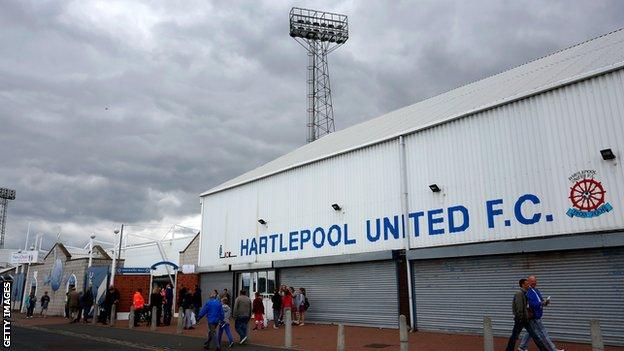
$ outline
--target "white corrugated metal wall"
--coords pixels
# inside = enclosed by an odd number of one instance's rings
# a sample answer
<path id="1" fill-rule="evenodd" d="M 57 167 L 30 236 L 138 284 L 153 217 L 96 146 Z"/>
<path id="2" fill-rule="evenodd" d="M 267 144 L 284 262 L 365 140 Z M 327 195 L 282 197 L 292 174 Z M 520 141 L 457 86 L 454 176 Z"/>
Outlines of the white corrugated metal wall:
<path id="1" fill-rule="evenodd" d="M 365 241 L 366 219 L 400 213 L 400 185 L 398 144 L 396 140 L 383 143 L 282 173 L 203 198 L 203 225 L 201 247 L 201 266 L 256 262 L 254 256 L 218 259 L 216 248 L 221 244 L 227 250 L 239 255 L 241 239 L 276 233 L 288 234 L 292 230 L 311 229 L 321 226 L 327 229 L 330 225 L 348 223 L 349 238 L 357 238 L 358 245 L 340 245 L 315 248 L 309 243 L 309 250 L 271 253 L 258 255 L 257 262 L 269 262 L 274 260 L 377 251 L 403 247 L 402 240 L 372 243 Z M 343 207 L 341 211 L 336 211 L 330 206 L 335 203 Z M 260 218 L 267 220 L 266 227 L 256 221 Z"/>
<path id="2" fill-rule="evenodd" d="M 611 148 L 622 158 L 624 149 L 624 69 L 613 73 L 601 76 L 429 129 L 406 137 L 409 202 L 410 212 L 441 208 L 462 204 L 470 211 L 470 228 L 462 233 L 435 235 L 422 235 L 411 242 L 412 248 L 463 243 L 624 228 L 624 217 L 621 213 L 624 202 L 624 182 L 622 161 L 603 161 L 600 155 L 600 149 Z M 607 201 L 613 204 L 615 211 L 595 218 L 569 218 L 565 213 L 572 205 L 568 198 L 572 184 L 567 178 L 573 173 L 585 169 L 597 170 L 596 178 L 605 186 Z M 542 202 L 534 208 L 543 213 L 542 220 L 534 225 L 524 225 L 513 220 L 513 206 L 517 198 L 526 193 L 536 194 Z M 504 200 L 504 216 L 497 216 L 494 229 L 488 229 L 485 201 L 499 198 Z M 442 187 L 442 193 L 432 193 L 428 187 L 432 182 Z M 544 214 L 553 214 L 553 222 L 545 222 Z M 504 226 L 503 219 L 512 219 L 510 227 Z M 529 206 L 524 211 L 531 214 L 533 207 Z"/>

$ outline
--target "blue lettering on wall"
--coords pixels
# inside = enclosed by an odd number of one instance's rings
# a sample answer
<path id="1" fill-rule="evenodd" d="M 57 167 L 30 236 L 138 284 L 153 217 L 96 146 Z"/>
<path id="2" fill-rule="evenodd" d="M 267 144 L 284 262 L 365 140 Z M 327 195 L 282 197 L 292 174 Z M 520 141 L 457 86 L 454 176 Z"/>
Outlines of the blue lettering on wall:
<path id="1" fill-rule="evenodd" d="M 376 225 L 376 230 L 374 234 L 371 231 L 370 219 L 366 221 L 367 231 L 367 237 L 370 242 L 374 242 L 380 239 L 381 231 L 380 219 L 375 219 Z"/>
<path id="2" fill-rule="evenodd" d="M 383 218 L 384 226 L 384 240 L 388 240 L 389 236 L 388 233 L 389 233 L 396 239 L 400 238 L 399 237 L 399 229 L 400 231 L 399 222 L 399 216 L 395 215 L 391 224 L 390 219 L 391 218 L 385 217 Z"/>
<path id="3" fill-rule="evenodd" d="M 271 251 L 273 254 L 276 250 L 276 238 L 280 235 L 276 234 L 273 234 L 268 237 L 271 239 Z"/>
<path id="4" fill-rule="evenodd" d="M 329 229 L 327 233 L 327 239 L 328 243 L 332 246 L 337 246 L 341 241 L 341 228 L 337 225 L 332 225 Z M 336 237 L 332 239 L 332 233 L 336 233 L 334 236 Z"/>
<path id="5" fill-rule="evenodd" d="M 514 207 L 514 211 L 516 219 L 521 223 L 525 225 L 530 225 L 539 222 L 541 217 L 541 213 L 537 212 L 533 214 L 530 218 L 524 216 L 522 212 L 522 204 L 528 201 L 534 204 L 539 204 L 540 202 L 539 198 L 532 194 L 525 194 L 520 197 L 516 202 Z"/>
<path id="6" fill-rule="evenodd" d="M 461 205 L 457 205 L 459 206 L 449 207 L 448 210 L 449 232 L 454 233 L 465 231 L 469 226 L 469 216 L 468 209 Z M 456 225 L 455 218 L 456 213 L 462 217 L 462 225 Z"/>
<path id="7" fill-rule="evenodd" d="M 290 251 L 294 251 L 298 250 L 298 248 L 297 244 L 299 240 L 299 237 L 297 236 L 299 233 L 298 231 L 294 231 L 289 233 L 289 249 Z"/>
<path id="8" fill-rule="evenodd" d="M 259 248 L 258 253 L 261 254 L 263 253 L 263 249 L 264 249 L 264 253 L 267 253 L 267 238 L 266 236 L 263 236 L 259 237 Z"/>
<path id="9" fill-rule="evenodd" d="M 323 228 L 319 227 L 314 230 L 313 235 L 313 243 L 314 247 L 319 248 L 320 248 L 324 245 L 325 239 L 325 233 Z"/>
<path id="10" fill-rule="evenodd" d="M 443 228 L 437 228 L 439 229 L 434 228 L 434 224 L 442 223 L 444 220 L 442 216 L 438 217 L 433 217 L 436 215 L 442 214 L 443 213 L 443 209 L 434 209 L 436 210 L 431 210 L 427 212 L 428 217 L 428 221 L 429 235 L 437 235 L 445 233 Z"/>
<path id="11" fill-rule="evenodd" d="M 306 243 L 310 241 L 311 239 L 311 234 L 310 230 L 305 229 L 300 231 L 300 238 L 301 236 L 300 242 L 300 246 L 301 250 L 304 250 L 304 243 Z"/>
<path id="12" fill-rule="evenodd" d="M 419 212 L 409 213 L 408 217 L 413 219 L 414 231 L 414 236 L 418 237 L 420 233 L 419 228 L 419 218 L 425 215 L 423 211 Z"/>
<path id="13" fill-rule="evenodd" d="M 344 231 L 345 245 L 351 245 L 356 243 L 356 239 L 349 239 L 348 236 L 348 227 L 346 223 L 344 225 Z"/>
<path id="14" fill-rule="evenodd" d="M 500 215 L 504 212 L 500 209 L 495 209 L 494 206 L 497 205 L 502 205 L 504 200 L 500 199 L 496 199 L 494 200 L 490 200 L 486 201 L 486 208 L 487 214 L 488 228 L 494 228 L 494 216 Z"/>

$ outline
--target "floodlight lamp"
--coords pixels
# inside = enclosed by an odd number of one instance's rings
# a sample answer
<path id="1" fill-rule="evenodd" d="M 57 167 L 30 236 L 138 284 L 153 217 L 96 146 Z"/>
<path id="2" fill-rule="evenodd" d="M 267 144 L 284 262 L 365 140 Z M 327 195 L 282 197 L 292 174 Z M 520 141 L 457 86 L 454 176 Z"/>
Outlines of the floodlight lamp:
<path id="1" fill-rule="evenodd" d="M 117 229 L 115 229 L 114 232 L 115 235 L 119 234 L 119 230 Z"/>
<path id="2" fill-rule="evenodd" d="M 607 149 L 600 150 L 601 155 L 604 161 L 605 160 L 612 160 L 616 158 L 615 154 L 613 153 L 612 149 L 609 148 Z"/>
<path id="3" fill-rule="evenodd" d="M 440 187 L 436 184 L 435 183 L 430 185 L 429 184 L 429 189 L 430 187 L 431 191 L 435 193 L 435 192 L 439 192 L 441 191 Z"/>
<path id="4" fill-rule="evenodd" d="M 335 203 L 331 205 L 334 210 L 336 211 L 340 211 L 342 208 L 337 204 Z"/>
<path id="5" fill-rule="evenodd" d="M 265 220 L 261 218 L 257 220 L 259 221 L 258 222 L 262 225 L 266 225 L 267 224 L 266 220 Z"/>

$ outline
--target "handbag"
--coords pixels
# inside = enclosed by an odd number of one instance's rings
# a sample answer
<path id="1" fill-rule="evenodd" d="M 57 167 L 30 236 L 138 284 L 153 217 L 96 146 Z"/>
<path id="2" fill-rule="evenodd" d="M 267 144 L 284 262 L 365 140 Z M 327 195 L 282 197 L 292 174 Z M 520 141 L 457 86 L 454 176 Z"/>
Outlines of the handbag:
<path id="1" fill-rule="evenodd" d="M 191 311 L 190 313 L 190 317 L 191 325 L 195 325 L 197 323 L 195 313 Z"/>

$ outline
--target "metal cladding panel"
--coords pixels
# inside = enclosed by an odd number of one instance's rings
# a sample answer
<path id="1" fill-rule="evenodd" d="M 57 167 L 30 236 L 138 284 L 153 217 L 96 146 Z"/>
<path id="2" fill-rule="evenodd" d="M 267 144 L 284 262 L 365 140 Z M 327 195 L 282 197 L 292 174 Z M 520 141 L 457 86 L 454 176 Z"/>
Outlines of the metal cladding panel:
<path id="1" fill-rule="evenodd" d="M 409 209 L 413 213 L 423 212 L 419 217 L 419 236 L 411 239 L 411 248 L 474 242 L 502 240 L 624 228 L 624 170 L 620 159 L 624 157 L 624 70 L 620 70 L 496 108 L 410 135 L 405 138 L 408 175 Z M 566 214 L 574 206 L 569 198 L 571 189 L 577 183 L 568 179 L 576 173 L 585 170 L 596 171 L 592 178 L 606 190 L 604 201 L 611 207 L 610 211 L 588 218 L 578 217 L 590 211 L 577 211 L 572 218 Z M 466 228 L 450 233 L 449 207 L 463 206 L 469 216 Z M 617 156 L 616 160 L 604 161 L 599 150 L 611 148 Z M 454 228 L 461 227 L 466 216 L 458 211 L 454 211 Z M 437 193 L 432 192 L 428 186 L 435 183 L 443 190 Z"/>
<path id="2" fill-rule="evenodd" d="M 604 343 L 612 345 L 624 345 L 624 247 L 607 249 L 558 252 L 442 259 L 413 262 L 413 278 L 417 325 L 420 330 L 448 331 L 482 333 L 483 316 L 491 316 L 495 335 L 508 336 L 513 326 L 511 306 L 514 294 L 518 288 L 518 280 L 530 274 L 537 275 L 538 286 L 544 297 L 551 296 L 553 301 L 544 311 L 543 321 L 552 339 L 564 341 L 590 342 L 589 320 L 596 319 L 600 321 Z"/>
<path id="3" fill-rule="evenodd" d="M 295 288 L 304 287 L 311 307 L 306 314 L 306 321 L 331 322 L 394 328 L 398 327 L 397 275 L 394 261 L 380 261 L 374 262 L 291 268 L 279 269 L 279 282 Z"/>
<path id="4" fill-rule="evenodd" d="M 233 300 L 236 295 L 234 292 L 233 281 L 233 272 L 216 272 L 214 273 L 204 273 L 200 274 L 200 285 L 202 293 L 202 301 L 208 301 L 209 295 L 212 291 L 216 289 L 220 294 L 224 291 L 222 290 L 227 288 Z M 230 304 L 233 302 L 232 300 Z"/>
<path id="5" fill-rule="evenodd" d="M 208 266 L 260 262 L 269 262 L 277 260 L 348 254 L 396 249 L 404 246 L 403 239 L 370 241 L 366 239 L 367 220 L 400 213 L 401 197 L 400 183 L 399 144 L 394 140 L 298 168 L 202 198 L 201 266 Z M 328 232 L 332 225 L 340 226 L 341 240 L 335 245 L 330 245 L 327 239 L 320 247 L 312 246 L 312 240 L 294 250 L 290 248 L 289 236 L 291 232 L 321 228 Z M 282 234 L 283 244 L 288 250 L 272 250 L 270 240 L 266 252 L 257 254 L 241 249 L 241 245 L 249 240 L 259 241 L 275 234 Z M 219 246 L 237 256 L 228 258 L 226 254 L 219 255 Z M 332 209 L 332 203 L 343 207 L 338 211 Z M 337 241 L 338 235 L 335 230 L 332 235 L 333 243 Z M 259 224 L 257 219 L 265 219 L 266 225 Z M 279 237 L 275 241 L 279 246 Z"/>

